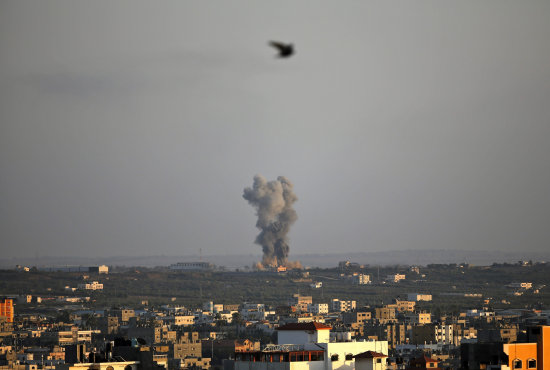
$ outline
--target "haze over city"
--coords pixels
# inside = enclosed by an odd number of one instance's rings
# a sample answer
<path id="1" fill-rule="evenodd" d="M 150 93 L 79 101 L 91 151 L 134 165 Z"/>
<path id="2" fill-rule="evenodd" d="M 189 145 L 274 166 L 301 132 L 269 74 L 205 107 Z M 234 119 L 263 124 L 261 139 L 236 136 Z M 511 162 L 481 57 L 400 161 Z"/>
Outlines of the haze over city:
<path id="1" fill-rule="evenodd" d="M 76 2 L 55 0 L 46 2 L 4 1 L 0 4 L 0 240 L 3 258 L 59 256 L 70 257 L 176 255 L 262 254 L 262 248 L 254 243 L 257 233 L 255 211 L 242 196 L 258 173 L 270 181 L 284 175 L 294 185 L 296 220 L 288 235 L 291 261 L 294 255 L 345 252 L 441 250 L 546 253 L 550 238 L 550 103 L 549 1 L 385 2 L 270 2 L 236 1 L 225 3 L 195 2 Z M 268 43 L 273 40 L 295 44 L 295 54 L 282 60 Z"/>

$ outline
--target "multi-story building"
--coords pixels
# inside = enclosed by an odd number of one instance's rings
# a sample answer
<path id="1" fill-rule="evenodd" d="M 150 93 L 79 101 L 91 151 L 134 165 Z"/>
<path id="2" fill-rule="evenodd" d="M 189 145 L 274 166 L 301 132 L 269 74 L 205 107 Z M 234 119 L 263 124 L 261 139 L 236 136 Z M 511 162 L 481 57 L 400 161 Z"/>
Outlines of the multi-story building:
<path id="1" fill-rule="evenodd" d="M 327 303 L 318 303 L 316 304 L 308 304 L 308 306 L 307 311 L 311 313 L 316 315 L 321 314 L 326 314 L 329 312 L 329 308 Z"/>
<path id="2" fill-rule="evenodd" d="M 478 341 L 487 343 L 488 342 L 498 342 L 511 343 L 517 341 L 518 333 L 519 329 L 516 324 L 507 324 L 500 327 L 485 327 L 478 329 Z"/>
<path id="3" fill-rule="evenodd" d="M 372 316 L 372 313 L 367 311 L 356 311 L 352 312 L 344 312 L 342 316 L 342 320 L 344 324 L 351 324 L 356 323 L 360 325 L 362 325 L 366 322 L 371 320 Z"/>
<path id="4" fill-rule="evenodd" d="M 355 356 L 368 351 L 380 353 L 387 356 L 388 346 L 386 341 L 335 342 L 330 342 L 330 327 L 316 322 L 307 323 L 291 323 L 278 328 L 278 345 L 267 345 L 262 351 L 242 353 L 235 353 L 234 370 L 329 370 L 340 369 L 355 370 Z"/>
<path id="5" fill-rule="evenodd" d="M 529 369 L 546 370 L 550 368 L 550 326 L 530 327 L 527 333 L 527 341 L 522 343 L 504 343 L 500 342 L 482 343 L 467 343 L 461 345 L 461 368 L 468 369 L 478 369 L 482 368 L 507 370 L 512 369 Z"/>
<path id="6" fill-rule="evenodd" d="M 6 322 L 11 323 L 13 323 L 14 316 L 13 303 L 13 299 L 9 298 L 5 298 L 1 300 L 0 301 L 0 316 L 2 316 L 6 317 Z"/>
<path id="7" fill-rule="evenodd" d="M 184 359 L 188 357 L 202 357 L 202 341 L 198 340 L 183 340 L 178 343 L 173 343 L 173 349 L 172 358 Z"/>
<path id="8" fill-rule="evenodd" d="M 351 300 L 345 301 L 337 299 L 332 299 L 331 302 L 331 307 L 332 311 L 341 312 L 346 312 L 351 311 L 356 309 L 356 302 L 355 300 Z"/>
<path id="9" fill-rule="evenodd" d="M 415 313 L 407 314 L 405 317 L 406 322 L 411 323 L 409 324 L 417 325 L 430 324 L 431 322 L 431 313 L 427 312 L 419 312 Z"/>
<path id="10" fill-rule="evenodd" d="M 63 346 L 74 344 L 85 343 L 91 343 L 93 333 L 100 333 L 100 330 L 80 330 L 76 327 L 72 327 L 71 330 L 46 331 L 41 334 L 40 341 L 43 344 L 51 344 Z"/>
<path id="11" fill-rule="evenodd" d="M 375 318 L 379 323 L 383 324 L 388 323 L 395 322 L 397 321 L 396 316 L 396 312 L 394 308 L 388 307 L 379 307 L 375 308 Z"/>
<path id="12" fill-rule="evenodd" d="M 116 334 L 119 330 L 120 326 L 119 321 L 119 317 L 115 316 L 107 316 L 99 318 L 99 326 L 102 332 L 102 333 L 111 334 Z"/>
<path id="13" fill-rule="evenodd" d="M 443 324 L 439 325 L 431 324 L 426 325 L 417 325 L 412 327 L 412 335 L 411 340 L 413 344 L 417 344 L 436 343 L 442 345 L 454 344 L 454 337 L 453 324 Z"/>
<path id="14" fill-rule="evenodd" d="M 358 274 L 356 275 L 352 275 L 351 280 L 353 284 L 362 285 L 370 284 L 371 282 L 370 275 L 362 274 Z"/>
<path id="15" fill-rule="evenodd" d="M 397 345 L 401 344 L 406 342 L 406 337 L 408 326 L 404 324 L 393 323 L 385 326 L 386 335 L 386 339 L 390 348 L 395 349 Z"/>
<path id="16" fill-rule="evenodd" d="M 438 344 L 442 344 L 446 345 L 450 344 L 454 344 L 454 331 L 453 329 L 454 325 L 452 324 L 443 324 L 441 325 L 437 325 L 434 327 L 435 331 L 435 340 Z"/>
<path id="17" fill-rule="evenodd" d="M 312 296 L 303 296 L 299 294 L 293 294 L 292 298 L 288 301 L 290 306 L 294 306 L 301 312 L 308 312 L 308 305 L 312 305 Z"/>
<path id="18" fill-rule="evenodd" d="M 477 330 L 473 327 L 465 327 L 460 324 L 456 324 L 458 325 L 453 325 L 453 340 L 454 340 L 453 344 L 458 346 L 463 343 L 473 343 L 477 342 Z"/>
<path id="19" fill-rule="evenodd" d="M 120 321 L 125 323 L 130 321 L 131 318 L 136 317 L 135 311 L 132 309 L 118 309 L 120 310 L 116 310 L 112 311 L 116 317 L 117 316 L 120 320 Z"/>
<path id="20" fill-rule="evenodd" d="M 401 300 L 396 300 L 395 303 L 396 308 L 398 312 L 414 312 L 416 304 L 416 302 L 415 301 Z"/>

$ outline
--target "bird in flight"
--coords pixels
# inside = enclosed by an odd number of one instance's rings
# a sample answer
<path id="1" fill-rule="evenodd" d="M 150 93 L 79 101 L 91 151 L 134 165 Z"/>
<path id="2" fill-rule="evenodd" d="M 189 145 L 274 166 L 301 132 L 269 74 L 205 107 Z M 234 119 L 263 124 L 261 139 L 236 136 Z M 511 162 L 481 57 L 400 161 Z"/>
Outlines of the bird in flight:
<path id="1" fill-rule="evenodd" d="M 270 40 L 269 45 L 277 49 L 279 53 L 277 57 L 283 58 L 287 58 L 294 54 L 294 49 L 293 44 L 287 44 L 275 41 L 271 41 Z"/>

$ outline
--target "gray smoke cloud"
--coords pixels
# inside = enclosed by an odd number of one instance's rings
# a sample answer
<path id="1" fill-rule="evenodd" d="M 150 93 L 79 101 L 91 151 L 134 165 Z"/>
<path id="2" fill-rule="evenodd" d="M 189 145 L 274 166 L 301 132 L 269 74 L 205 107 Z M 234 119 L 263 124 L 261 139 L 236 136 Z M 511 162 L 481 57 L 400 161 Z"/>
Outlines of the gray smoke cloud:
<path id="1" fill-rule="evenodd" d="M 293 191 L 293 185 L 287 178 L 280 176 L 274 181 L 267 181 L 262 175 L 255 175 L 252 188 L 248 187 L 244 189 L 243 198 L 247 200 L 249 204 L 256 208 L 258 219 L 256 225 L 261 231 L 256 238 L 255 243 L 262 246 L 263 252 L 262 265 L 267 266 L 286 266 L 288 261 L 289 248 L 287 235 L 291 226 L 297 219 L 297 215 L 292 206 L 297 199 Z"/>

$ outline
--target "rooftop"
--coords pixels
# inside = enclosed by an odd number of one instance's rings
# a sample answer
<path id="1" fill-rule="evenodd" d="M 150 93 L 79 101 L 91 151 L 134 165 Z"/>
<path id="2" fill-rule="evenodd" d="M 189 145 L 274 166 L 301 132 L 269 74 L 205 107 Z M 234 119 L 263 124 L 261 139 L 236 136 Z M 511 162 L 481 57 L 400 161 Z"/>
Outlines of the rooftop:
<path id="1" fill-rule="evenodd" d="M 288 331 L 308 331 L 329 330 L 333 327 L 326 325 L 317 322 L 309 322 L 305 323 L 289 323 L 277 328 L 277 330 Z"/>

